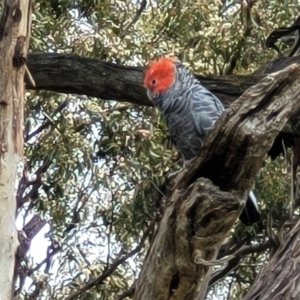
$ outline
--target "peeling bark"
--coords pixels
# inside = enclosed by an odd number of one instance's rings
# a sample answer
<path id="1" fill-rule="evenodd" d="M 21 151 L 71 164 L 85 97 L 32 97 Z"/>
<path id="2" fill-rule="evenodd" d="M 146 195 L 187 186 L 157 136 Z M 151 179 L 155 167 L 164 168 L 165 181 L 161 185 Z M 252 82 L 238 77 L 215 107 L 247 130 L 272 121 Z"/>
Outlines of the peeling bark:
<path id="1" fill-rule="evenodd" d="M 279 248 L 275 254 L 263 268 L 249 291 L 243 300 L 267 300 L 272 299 L 276 300 L 287 299 L 300 299 L 300 278 L 299 274 L 300 262 L 300 247 L 299 243 L 300 239 L 300 221 L 299 221 L 290 232 L 283 243 Z"/>
<path id="2" fill-rule="evenodd" d="M 9 1 L 7 0 L 2 3 L 3 12 L 0 23 L 0 68 L 1 72 L 0 79 L 0 184 L 0 239 L 1 243 L 0 252 L 0 299 L 11 299 L 13 290 L 13 277 L 15 265 L 15 256 L 18 244 L 15 226 L 16 200 L 15 197 L 15 184 L 17 167 L 23 152 L 23 112 L 24 90 L 24 77 L 26 56 L 29 43 L 31 20 L 31 1 L 19 0 Z"/>
<path id="3" fill-rule="evenodd" d="M 150 247 L 135 288 L 134 300 L 190 300 L 204 300 L 211 275 L 211 267 L 224 261 L 216 261 L 220 246 L 242 210 L 248 193 L 268 151 L 278 133 L 283 127 L 293 112 L 300 109 L 300 66 L 295 64 L 279 72 L 268 75 L 257 84 L 249 89 L 236 101 L 225 112 L 216 123 L 215 128 L 209 133 L 198 157 L 177 176 L 167 201 L 167 206 L 160 225 L 154 240 Z"/>

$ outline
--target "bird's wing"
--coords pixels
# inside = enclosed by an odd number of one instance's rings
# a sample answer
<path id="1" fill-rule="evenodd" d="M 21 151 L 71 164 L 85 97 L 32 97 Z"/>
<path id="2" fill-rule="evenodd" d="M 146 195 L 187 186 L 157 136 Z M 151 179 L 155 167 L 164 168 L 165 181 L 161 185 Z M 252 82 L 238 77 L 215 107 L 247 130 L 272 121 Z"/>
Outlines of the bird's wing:
<path id="1" fill-rule="evenodd" d="M 200 135 L 205 137 L 210 129 L 212 128 L 215 122 L 219 117 L 224 110 L 224 108 L 222 104 L 216 96 L 215 96 L 205 88 L 199 84 L 197 84 L 194 89 L 191 93 L 191 105 L 193 120 L 197 129 L 197 130 Z"/>

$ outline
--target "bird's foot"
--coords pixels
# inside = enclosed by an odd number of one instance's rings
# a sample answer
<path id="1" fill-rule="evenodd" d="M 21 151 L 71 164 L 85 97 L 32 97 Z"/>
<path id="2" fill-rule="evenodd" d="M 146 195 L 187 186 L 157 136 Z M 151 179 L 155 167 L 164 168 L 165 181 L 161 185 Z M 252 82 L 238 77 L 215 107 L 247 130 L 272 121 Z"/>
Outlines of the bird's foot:
<path id="1" fill-rule="evenodd" d="M 168 173 L 166 176 L 169 181 L 171 181 L 184 169 L 182 168 L 174 172 Z"/>

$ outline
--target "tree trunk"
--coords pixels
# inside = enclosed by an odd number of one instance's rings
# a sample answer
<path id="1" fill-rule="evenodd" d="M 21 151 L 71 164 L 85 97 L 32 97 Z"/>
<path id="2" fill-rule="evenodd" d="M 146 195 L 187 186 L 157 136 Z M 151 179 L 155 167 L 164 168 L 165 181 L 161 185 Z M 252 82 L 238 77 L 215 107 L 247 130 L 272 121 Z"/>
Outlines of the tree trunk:
<path id="1" fill-rule="evenodd" d="M 15 183 L 18 165 L 23 152 L 23 112 L 24 90 L 24 76 L 27 51 L 29 43 L 31 20 L 31 1 L 21 0 L 16 0 L 10 1 L 6 0 L 2 2 L 2 15 L 0 25 L 0 68 L 1 72 L 0 79 L 0 239 L 1 243 L 0 252 L 0 298 L 4 300 L 11 299 L 13 290 L 13 279 L 15 264 L 15 258 L 18 242 L 15 226 L 16 205 L 15 192 Z"/>
<path id="2" fill-rule="evenodd" d="M 261 167 L 266 155 L 278 133 L 283 127 L 293 112 L 300 109 L 300 66 L 295 64 L 279 72 L 268 75 L 256 85 L 249 89 L 236 101 L 225 112 L 216 123 L 215 128 L 208 134 L 199 156 L 184 170 L 175 179 L 173 188 L 167 200 L 167 206 L 160 225 L 148 252 L 135 288 L 134 300 L 201 300 L 205 299 L 213 265 L 224 263 L 226 259 L 215 261 L 220 247 L 244 206 L 246 196 L 251 188 L 255 177 Z"/>
<path id="3" fill-rule="evenodd" d="M 300 278 L 299 274 L 300 262 L 300 221 L 299 221 L 289 233 L 284 241 L 275 254 L 266 265 L 262 269 L 259 275 L 243 300 L 266 300 L 273 299 L 271 300 L 292 299 L 300 299 Z"/>

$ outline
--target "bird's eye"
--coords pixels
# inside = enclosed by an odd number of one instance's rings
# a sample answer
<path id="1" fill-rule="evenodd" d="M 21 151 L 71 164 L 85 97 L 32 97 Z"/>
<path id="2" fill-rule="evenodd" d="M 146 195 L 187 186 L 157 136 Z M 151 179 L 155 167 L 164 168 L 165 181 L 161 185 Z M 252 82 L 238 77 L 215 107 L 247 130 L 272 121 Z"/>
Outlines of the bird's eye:
<path id="1" fill-rule="evenodd" d="M 155 85 L 156 84 L 156 80 L 154 78 L 152 81 L 152 85 Z"/>

